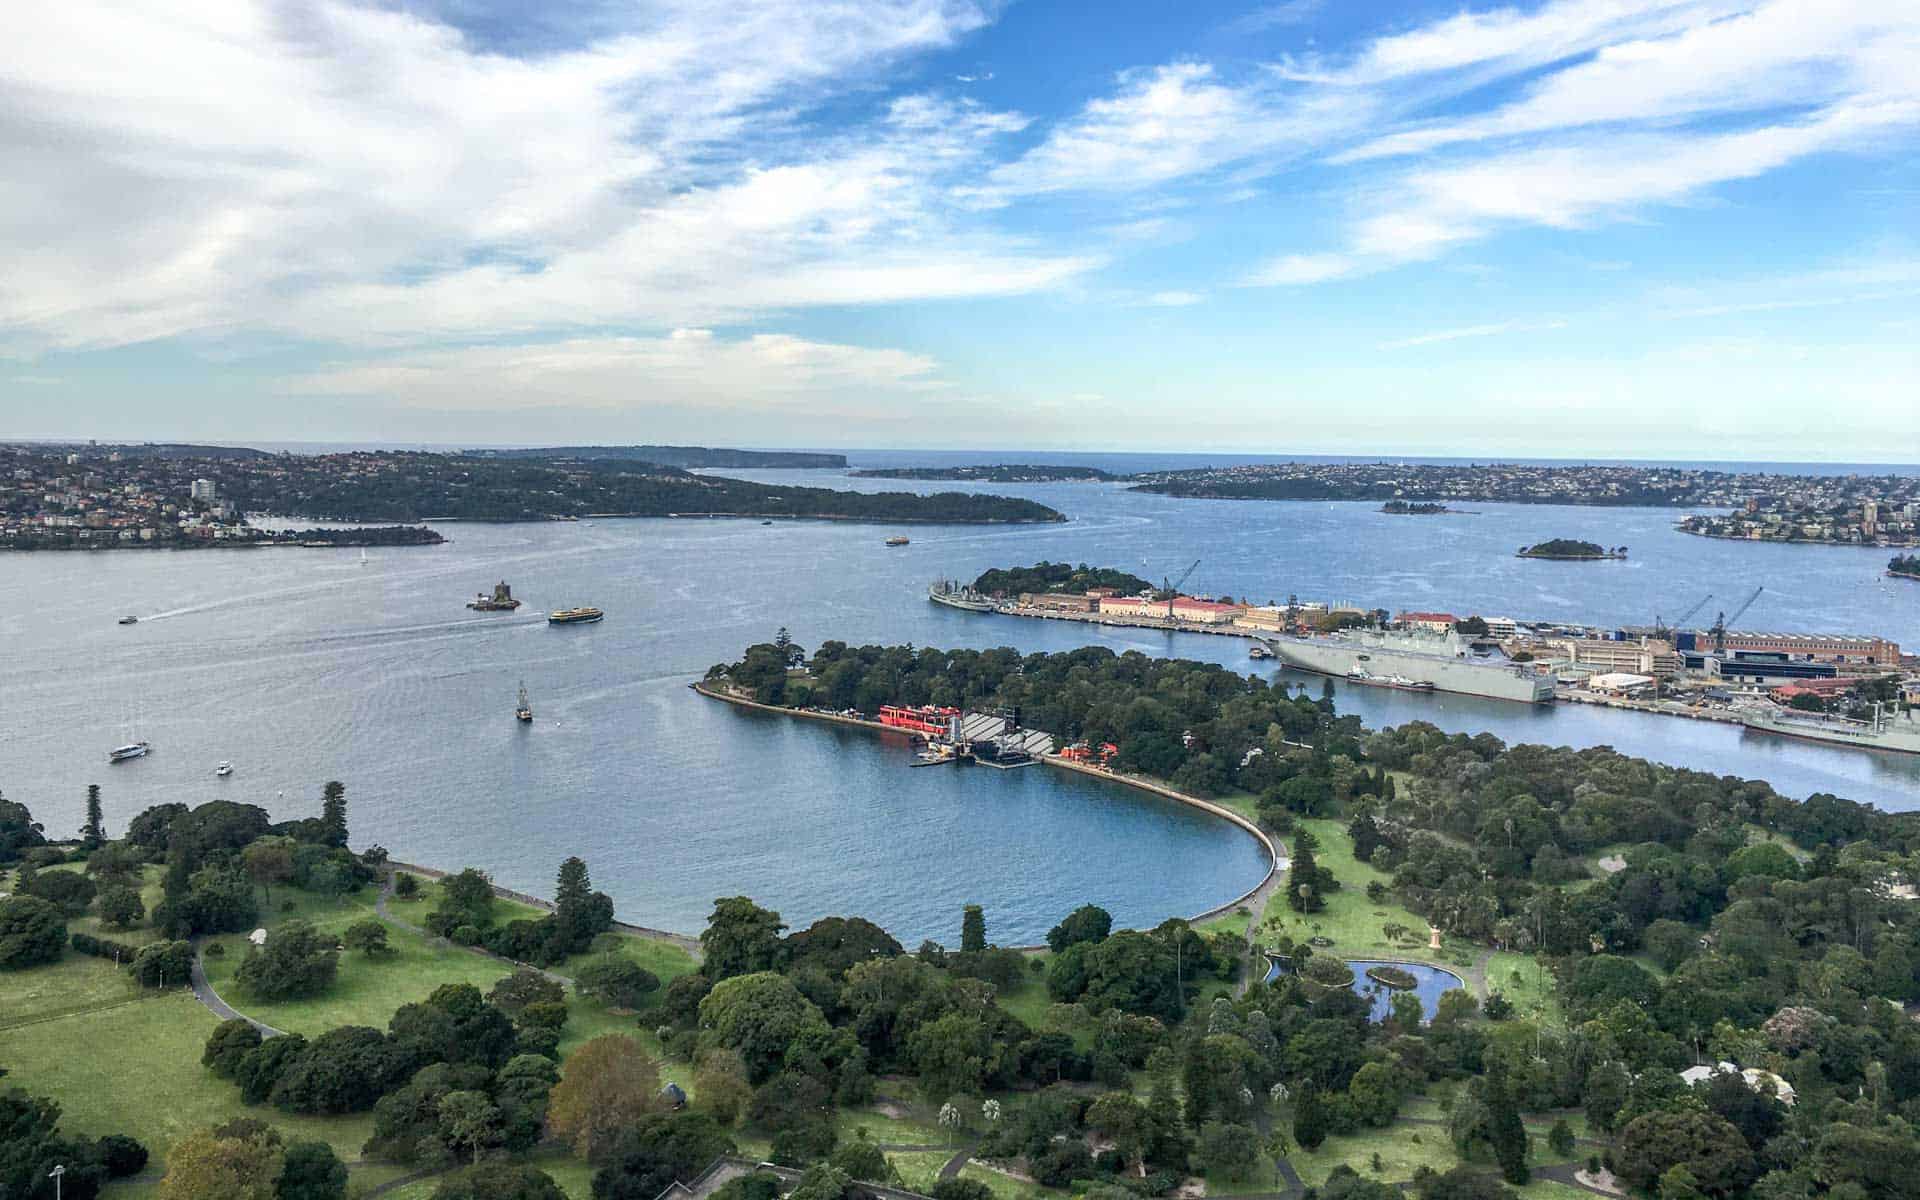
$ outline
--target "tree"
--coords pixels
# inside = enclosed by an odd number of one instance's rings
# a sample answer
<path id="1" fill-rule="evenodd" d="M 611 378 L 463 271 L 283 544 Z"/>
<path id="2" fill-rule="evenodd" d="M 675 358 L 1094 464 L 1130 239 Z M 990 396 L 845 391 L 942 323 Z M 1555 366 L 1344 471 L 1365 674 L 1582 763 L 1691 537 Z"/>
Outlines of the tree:
<path id="1" fill-rule="evenodd" d="M 97 887 L 93 880 L 82 874 L 63 870 L 30 873 L 23 868 L 16 884 L 16 893 L 38 897 L 53 905 L 69 918 L 82 916 L 95 898 Z"/>
<path id="2" fill-rule="evenodd" d="M 1203 1124 L 1200 1132 L 1197 1155 L 1208 1171 L 1234 1178 L 1247 1178 L 1259 1161 L 1261 1147 L 1258 1135 L 1250 1126 L 1209 1120 Z"/>
<path id="3" fill-rule="evenodd" d="M 455 930 L 467 927 L 483 932 L 493 924 L 493 909 L 495 897 L 491 883 L 479 870 L 470 867 L 442 880 L 440 887 L 441 897 L 438 906 L 425 919 L 425 926 L 437 936 L 450 937 Z"/>
<path id="4" fill-rule="evenodd" d="M 141 948 L 131 964 L 131 972 L 141 986 L 159 988 L 185 986 L 189 981 L 193 957 L 192 945 L 186 941 L 153 942 Z"/>
<path id="5" fill-rule="evenodd" d="M 621 1035 L 604 1035 L 582 1045 L 565 1061 L 561 1081 L 551 1090 L 547 1120 L 554 1135 L 572 1145 L 580 1156 L 592 1161 L 610 1148 L 621 1129 L 664 1107 L 658 1066 L 635 1039 Z"/>
<path id="6" fill-rule="evenodd" d="M 522 968 L 498 981 L 487 995 L 487 1002 L 511 1016 L 517 1015 L 529 1006 L 544 1003 L 564 1003 L 565 991 L 560 983 L 536 970 Z"/>
<path id="7" fill-rule="evenodd" d="M 384 922 L 374 918 L 368 918 L 348 925 L 341 935 L 341 942 L 349 949 L 358 951 L 370 959 L 384 957 L 393 953 L 389 938 L 389 931 Z"/>
<path id="8" fill-rule="evenodd" d="M 561 944 L 569 954 L 587 949 L 595 936 L 611 927 L 613 910 L 612 901 L 602 893 L 593 893 L 586 863 L 577 857 L 570 857 L 561 864 L 557 881 L 554 919 Z"/>
<path id="9" fill-rule="evenodd" d="M 432 1194 L 432 1200 L 566 1200 L 566 1195 L 548 1174 L 532 1166 L 502 1162 L 489 1162 L 467 1168 L 444 1179 Z"/>
<path id="10" fill-rule="evenodd" d="M 738 1054 L 730 1050 L 714 1049 L 702 1052 L 698 1058 L 694 1080 L 694 1103 L 697 1109 L 708 1114 L 721 1126 L 735 1127 L 744 1116 L 753 1096 L 745 1065 Z"/>
<path id="11" fill-rule="evenodd" d="M 806 1167 L 800 1180 L 788 1195 L 788 1200 L 847 1200 L 853 1194 L 852 1181 L 846 1172 L 828 1163 L 818 1162 Z"/>
<path id="12" fill-rule="evenodd" d="M 938 1179 L 934 1184 L 929 1194 L 933 1200 L 993 1200 L 994 1194 L 989 1186 L 977 1180 L 956 1177 L 948 1179 Z"/>
<path id="13" fill-rule="evenodd" d="M 289 921 L 274 930 L 265 945 L 253 947 L 237 972 L 236 979 L 255 999 L 278 1000 L 316 995 L 331 985 L 337 973 L 337 954 L 335 940 L 304 921 Z"/>
<path id="14" fill-rule="evenodd" d="M 1047 933 L 1046 940 L 1051 951 L 1057 955 L 1071 944 L 1099 942 L 1108 936 L 1112 927 L 1112 917 L 1106 910 L 1088 903 L 1076 909 Z"/>
<path id="15" fill-rule="evenodd" d="M 439 1129 L 443 1141 L 455 1150 L 464 1146 L 470 1148 L 473 1164 L 478 1165 L 482 1149 L 497 1139 L 502 1114 L 483 1091 L 453 1091 L 442 1098 L 439 1105 Z"/>
<path id="16" fill-rule="evenodd" d="M 219 1078 L 234 1079 L 245 1057 L 262 1044 L 262 1036 L 256 1027 L 244 1019 L 235 1018 L 221 1022 L 209 1036 L 200 1061 Z"/>
<path id="17" fill-rule="evenodd" d="M 293 878 L 295 866 L 293 839 L 281 837 L 260 838 L 247 846 L 241 853 L 242 863 L 251 881 L 261 887 L 270 906 L 272 887 L 288 882 Z"/>
<path id="18" fill-rule="evenodd" d="M 658 978 L 630 958 L 617 954 L 606 956 L 585 965 L 576 974 L 576 991 L 599 1000 L 611 1007 L 623 1009 L 637 1009 L 645 1003 L 645 997 L 660 987 Z"/>
<path id="19" fill-rule="evenodd" d="M 282 1172 L 284 1155 L 277 1136 L 270 1131 L 239 1137 L 224 1137 L 214 1130 L 198 1130 L 178 1140 L 168 1152 L 166 1172 L 159 1186 L 160 1200 L 276 1200 L 277 1183 Z"/>
<path id="20" fill-rule="evenodd" d="M 1308 913 L 1321 911 L 1325 907 L 1323 873 L 1318 867 L 1313 852 L 1317 843 L 1311 834 L 1302 828 L 1297 834 L 1288 867 L 1287 896 L 1289 906 L 1297 912 Z"/>
<path id="21" fill-rule="evenodd" d="M 306 1052 L 307 1041 L 301 1034 L 287 1034 L 264 1041 L 241 1059 L 235 1071 L 235 1082 L 239 1084 L 242 1102 L 251 1105 L 266 1101 L 289 1068 Z"/>
<path id="22" fill-rule="evenodd" d="M 24 805 L 6 800 L 0 795 L 0 864 L 15 862 L 24 850 L 45 845 L 44 827 L 33 820 L 30 810 Z"/>
<path id="23" fill-rule="evenodd" d="M 789 1048 L 804 1039 L 828 1034 L 827 1024 L 819 1009 L 785 977 L 769 971 L 721 979 L 700 1003 L 699 1015 L 703 1044 L 735 1050 L 744 1062 L 751 1080 L 757 1084 L 771 1077 L 787 1059 Z"/>
<path id="24" fill-rule="evenodd" d="M 732 976 L 775 970 L 781 965 L 782 949 L 780 933 L 784 928 L 778 913 L 761 908 L 746 896 L 716 899 L 714 909 L 700 938 L 704 954 L 702 972 L 715 983 Z"/>
<path id="25" fill-rule="evenodd" d="M 1635 1188 L 1650 1188 L 1675 1167 L 1685 1167 L 1702 1195 L 1722 1198 L 1744 1190 L 1758 1174 L 1754 1156 L 1737 1128 L 1716 1114 L 1698 1110 L 1657 1110 L 1632 1119 L 1616 1136 L 1615 1173 Z"/>
<path id="26" fill-rule="evenodd" d="M 1129 1092 L 1109 1092 L 1101 1096 L 1088 1108 L 1085 1119 L 1089 1128 L 1112 1141 L 1123 1162 L 1145 1170 L 1142 1160 L 1153 1131 L 1153 1118 L 1146 1106 Z"/>
<path id="27" fill-rule="evenodd" d="M 1328 1118 L 1318 1087 L 1310 1081 L 1300 1085 L 1295 1096 L 1293 1116 L 1293 1140 L 1303 1149 L 1314 1151 L 1324 1142 L 1328 1132 Z"/>
<path id="28" fill-rule="evenodd" d="M 272 1088 L 272 1102 L 284 1111 L 311 1114 L 334 1114 L 368 1110 L 402 1075 L 407 1065 L 380 1031 L 367 1027 L 344 1025 L 319 1036 L 288 1060 Z M 242 1083 L 257 1059 L 288 1039 L 279 1036 L 268 1040 L 241 1064 Z"/>
<path id="29" fill-rule="evenodd" d="M 53 962 L 60 958 L 66 939 L 65 923 L 56 907 L 37 897 L 16 895 L 0 901 L 0 969 L 11 970 Z"/>
<path id="30" fill-rule="evenodd" d="M 343 1200 L 347 1193 L 348 1169 L 327 1143 L 316 1141 L 294 1142 L 286 1148 L 282 1170 L 277 1187 L 276 1200 Z"/>
<path id="31" fill-rule="evenodd" d="M 1488 1134 L 1497 1163 L 1506 1182 L 1517 1186 L 1525 1184 L 1530 1176 L 1526 1162 L 1528 1147 L 1527 1135 L 1504 1071 L 1496 1066 L 1488 1070 L 1485 1082 L 1485 1101 L 1488 1112 Z"/>
<path id="32" fill-rule="evenodd" d="M 347 816 L 346 788 L 340 781 L 331 781 L 324 785 L 321 822 L 323 843 L 327 845 L 344 848 L 348 845 L 349 835 Z"/>
<path id="33" fill-rule="evenodd" d="M 876 1143 L 860 1138 L 836 1148 L 830 1159 L 830 1165 L 853 1180 L 884 1184 L 898 1183 L 898 1175 L 886 1158 L 884 1153 Z"/>
<path id="34" fill-rule="evenodd" d="M 1572 1156 L 1576 1148 L 1576 1138 L 1564 1117 L 1555 1121 L 1548 1134 L 1548 1146 L 1557 1155 L 1564 1157 Z"/>
<path id="35" fill-rule="evenodd" d="M 642 1118 L 631 1128 L 621 1132 L 592 1179 L 594 1200 L 653 1200 L 676 1180 L 689 1181 L 718 1157 L 735 1152 L 735 1146 L 720 1125 L 702 1113 L 659 1113 Z"/>
<path id="36" fill-rule="evenodd" d="M 86 819 L 81 831 L 83 846 L 90 851 L 97 849 L 106 842 L 103 813 L 99 785 L 91 784 L 87 786 L 86 807 Z"/>
<path id="37" fill-rule="evenodd" d="M 103 923 L 121 929 L 130 929 L 139 924 L 146 915 L 141 893 L 136 887 L 118 885 L 107 888 L 100 893 L 98 900 L 98 910 Z"/>
<path id="38" fill-rule="evenodd" d="M 976 904 L 964 905 L 960 945 L 962 953 L 984 951 L 987 946 L 985 918 L 982 907 Z"/>

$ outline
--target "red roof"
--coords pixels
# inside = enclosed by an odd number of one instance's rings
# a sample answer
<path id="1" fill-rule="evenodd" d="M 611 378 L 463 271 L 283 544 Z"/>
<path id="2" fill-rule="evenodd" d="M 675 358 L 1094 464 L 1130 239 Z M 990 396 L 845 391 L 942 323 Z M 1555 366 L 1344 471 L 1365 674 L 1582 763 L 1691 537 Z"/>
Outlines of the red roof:
<path id="1" fill-rule="evenodd" d="M 1183 598 L 1176 598 L 1173 602 L 1173 608 L 1210 612 L 1238 611 L 1240 606 L 1211 601 Z"/>
<path id="2" fill-rule="evenodd" d="M 1400 621 L 1407 622 L 1446 623 L 1451 624 L 1457 622 L 1458 618 L 1449 613 L 1439 612 L 1403 612 L 1400 617 Z"/>

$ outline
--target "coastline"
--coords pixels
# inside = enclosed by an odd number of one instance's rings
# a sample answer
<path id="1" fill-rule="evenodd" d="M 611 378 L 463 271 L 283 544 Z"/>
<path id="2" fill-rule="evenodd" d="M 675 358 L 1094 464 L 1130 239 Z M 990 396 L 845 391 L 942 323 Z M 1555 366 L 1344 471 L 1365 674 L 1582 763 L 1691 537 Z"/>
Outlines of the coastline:
<path id="1" fill-rule="evenodd" d="M 1673 529 L 1686 535 L 1711 539 L 1759 544 L 1820 546 L 1882 551 L 1912 548 L 1920 543 L 1866 543 L 1802 537 L 1774 538 L 1752 538 L 1747 536 L 1708 532 L 1687 528 L 1683 522 L 1674 522 Z"/>
<path id="2" fill-rule="evenodd" d="M 1259 894 L 1285 869 L 1287 860 L 1269 835 L 1254 822 L 1227 807 L 1168 787 L 1160 782 L 1072 762 L 1052 753 L 1039 756 L 1042 764 L 1109 781 L 1185 805 L 1224 820 L 1251 836 L 1268 855 L 1268 869 L 1255 885 L 1230 900 L 1185 919 L 1194 925 L 1229 913 Z M 800 718 L 882 732 L 900 732 L 876 721 L 823 712 L 815 712 L 765 704 L 710 686 L 703 679 L 688 686 L 702 696 L 740 707 L 788 717 Z M 1016 946 L 1020 950 L 1040 950 L 1045 946 Z"/>

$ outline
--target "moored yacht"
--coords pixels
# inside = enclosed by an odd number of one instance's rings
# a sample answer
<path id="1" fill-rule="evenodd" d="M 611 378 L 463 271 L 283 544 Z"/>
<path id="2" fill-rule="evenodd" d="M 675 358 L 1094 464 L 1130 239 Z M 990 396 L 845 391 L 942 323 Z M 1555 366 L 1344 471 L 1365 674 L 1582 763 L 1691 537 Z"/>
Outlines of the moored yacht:
<path id="1" fill-rule="evenodd" d="M 146 756 L 150 749 L 150 744 L 144 740 L 117 747 L 109 751 L 109 762 L 119 762 Z"/>

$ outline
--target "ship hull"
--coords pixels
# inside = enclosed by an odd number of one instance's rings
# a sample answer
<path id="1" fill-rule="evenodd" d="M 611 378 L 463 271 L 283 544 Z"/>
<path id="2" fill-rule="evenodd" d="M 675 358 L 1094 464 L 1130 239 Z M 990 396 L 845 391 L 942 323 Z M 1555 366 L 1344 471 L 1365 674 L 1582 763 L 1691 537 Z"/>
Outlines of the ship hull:
<path id="1" fill-rule="evenodd" d="M 1759 716 L 1743 718 L 1742 723 L 1745 728 L 1760 733 L 1829 745 L 1839 745 L 1881 752 L 1920 755 L 1920 722 L 1902 721 L 1879 732 L 1847 726 L 1825 725 L 1815 722 L 1791 722 Z"/>
<path id="2" fill-rule="evenodd" d="M 1552 679 L 1525 674 L 1509 666 L 1476 663 L 1450 657 L 1364 643 L 1300 638 L 1279 638 L 1266 641 L 1281 663 L 1291 668 L 1361 682 L 1347 677 L 1356 668 L 1376 673 L 1390 673 L 1433 684 L 1432 688 L 1403 688 L 1397 689 L 1452 693 L 1533 704 L 1551 702 L 1554 696 Z"/>
<path id="3" fill-rule="evenodd" d="M 948 607 L 975 613 L 990 613 L 994 611 L 993 602 L 982 598 L 976 599 L 952 593 L 929 590 L 928 597 L 931 602 Z"/>
<path id="4" fill-rule="evenodd" d="M 603 619 L 604 614 L 597 613 L 583 616 L 549 616 L 548 621 L 550 625 L 565 625 L 595 623 Z"/>

